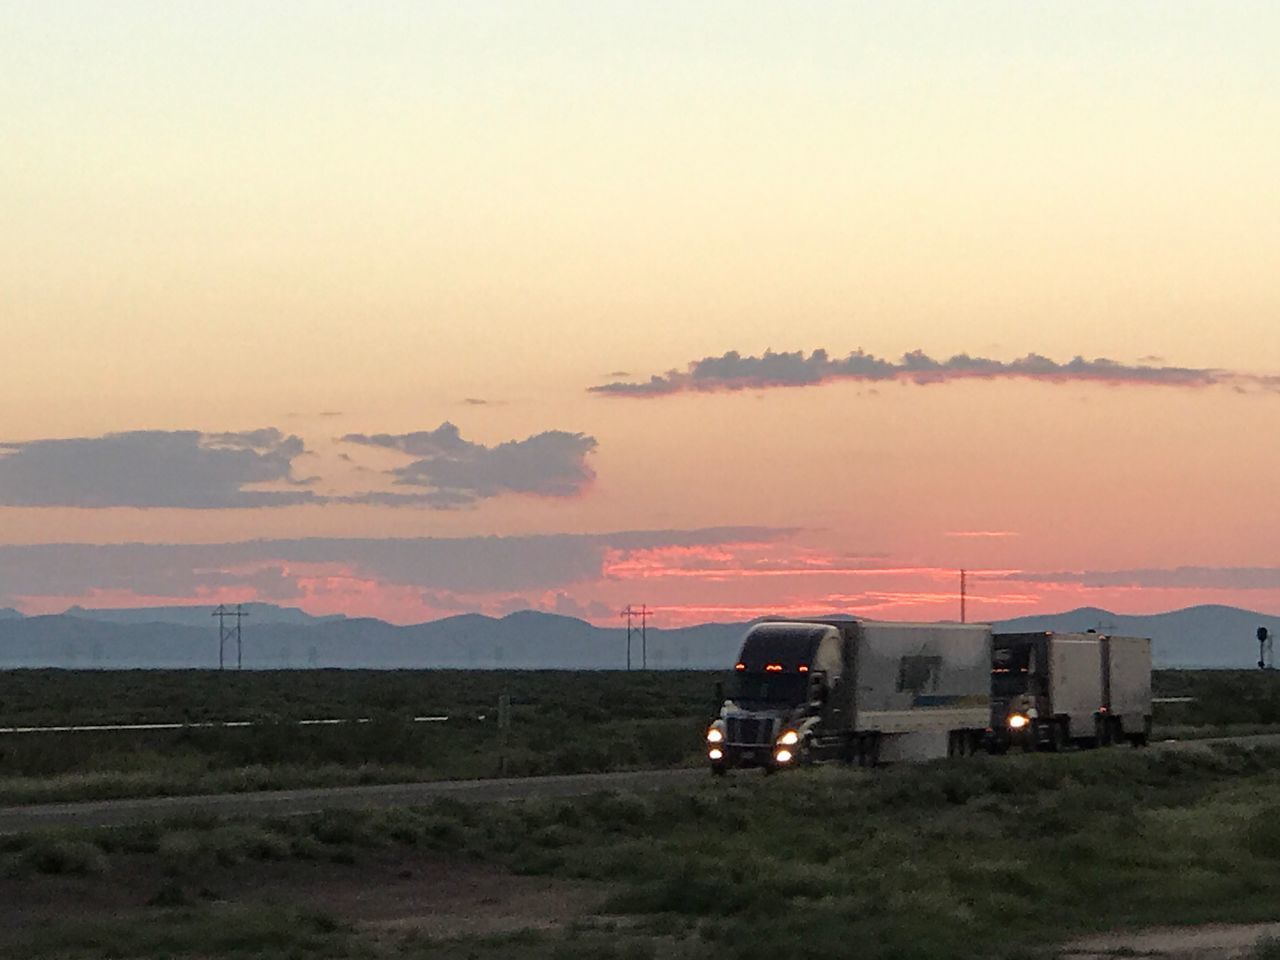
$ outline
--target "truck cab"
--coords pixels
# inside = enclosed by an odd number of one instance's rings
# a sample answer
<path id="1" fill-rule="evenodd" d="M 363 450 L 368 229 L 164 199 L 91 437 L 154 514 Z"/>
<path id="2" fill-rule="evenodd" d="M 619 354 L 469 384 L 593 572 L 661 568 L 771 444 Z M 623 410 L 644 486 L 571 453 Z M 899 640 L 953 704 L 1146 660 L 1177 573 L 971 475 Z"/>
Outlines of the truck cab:
<path id="1" fill-rule="evenodd" d="M 736 767 L 755 767 L 770 771 L 837 753 L 850 704 L 844 680 L 844 643 L 841 631 L 834 625 L 812 622 L 775 621 L 756 624 L 748 632 L 725 688 L 720 713 L 706 732 L 707 758 L 714 774 Z"/>

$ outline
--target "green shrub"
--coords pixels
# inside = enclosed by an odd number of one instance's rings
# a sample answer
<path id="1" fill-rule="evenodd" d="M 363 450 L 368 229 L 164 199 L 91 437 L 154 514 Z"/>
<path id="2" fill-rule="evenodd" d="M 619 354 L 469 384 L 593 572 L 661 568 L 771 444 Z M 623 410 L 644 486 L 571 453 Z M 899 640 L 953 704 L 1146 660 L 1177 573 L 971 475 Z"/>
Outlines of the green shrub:
<path id="1" fill-rule="evenodd" d="M 20 866 L 35 872 L 50 874 L 82 874 L 97 875 L 107 872 L 108 860 L 101 847 L 91 841 L 58 834 L 34 834 L 19 857 Z"/>
<path id="2" fill-rule="evenodd" d="M 1247 849 L 1255 856 L 1270 859 L 1280 859 L 1280 806 L 1272 806 L 1263 809 L 1254 814 L 1246 825 L 1244 842 Z"/>

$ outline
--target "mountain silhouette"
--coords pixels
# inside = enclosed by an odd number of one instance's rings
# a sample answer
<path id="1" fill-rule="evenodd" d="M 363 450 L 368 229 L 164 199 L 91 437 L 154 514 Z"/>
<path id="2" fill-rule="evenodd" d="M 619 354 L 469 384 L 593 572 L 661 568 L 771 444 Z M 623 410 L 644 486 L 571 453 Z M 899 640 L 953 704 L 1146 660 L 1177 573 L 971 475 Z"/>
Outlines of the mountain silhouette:
<path id="1" fill-rule="evenodd" d="M 627 661 L 625 628 L 599 627 L 576 618 L 528 610 L 498 618 L 477 614 L 465 614 L 413 625 L 395 625 L 374 618 L 316 617 L 295 608 L 246 603 L 250 615 L 243 623 L 243 664 L 248 669 L 347 668 L 556 669 L 624 669 Z M 121 610 L 94 610 L 76 607 L 62 614 L 24 617 L 16 611 L 0 611 L 0 668 L 96 668 L 100 669 L 215 668 L 219 659 L 217 625 L 208 606 L 170 606 Z M 1280 634 L 1280 618 L 1227 606 L 1200 606 L 1153 615 L 1125 615 L 1090 607 L 996 623 L 997 631 L 1084 631 L 1152 637 L 1155 664 L 1167 667 L 1251 668 L 1257 661 L 1257 626 Z M 735 657 L 747 623 L 710 623 L 678 628 L 649 628 L 643 641 L 638 628 L 632 635 L 631 665 L 660 669 L 722 669 Z M 235 665 L 237 653 L 231 641 L 223 651 L 225 663 Z"/>

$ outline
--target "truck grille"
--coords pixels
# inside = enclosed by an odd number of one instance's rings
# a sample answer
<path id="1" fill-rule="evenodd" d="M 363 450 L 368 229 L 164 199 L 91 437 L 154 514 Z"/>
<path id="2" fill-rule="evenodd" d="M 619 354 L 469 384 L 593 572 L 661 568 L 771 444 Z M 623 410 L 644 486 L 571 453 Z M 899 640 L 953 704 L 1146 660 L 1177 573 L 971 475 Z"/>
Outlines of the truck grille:
<path id="1" fill-rule="evenodd" d="M 758 745 L 771 744 L 773 733 L 773 722 L 768 719 L 744 718 L 732 718 L 728 718 L 728 742 L 737 745 Z"/>

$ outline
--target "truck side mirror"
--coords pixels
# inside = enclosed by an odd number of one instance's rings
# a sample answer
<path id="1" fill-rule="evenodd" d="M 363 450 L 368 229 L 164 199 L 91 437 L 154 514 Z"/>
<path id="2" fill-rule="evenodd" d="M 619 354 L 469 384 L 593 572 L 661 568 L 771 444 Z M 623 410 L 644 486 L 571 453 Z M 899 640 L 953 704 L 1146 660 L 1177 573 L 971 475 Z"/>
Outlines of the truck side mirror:
<path id="1" fill-rule="evenodd" d="M 808 694 L 808 700 L 810 704 L 817 706 L 824 704 L 828 696 L 829 691 L 826 682 L 826 678 L 824 674 L 818 673 L 810 675 Z"/>

